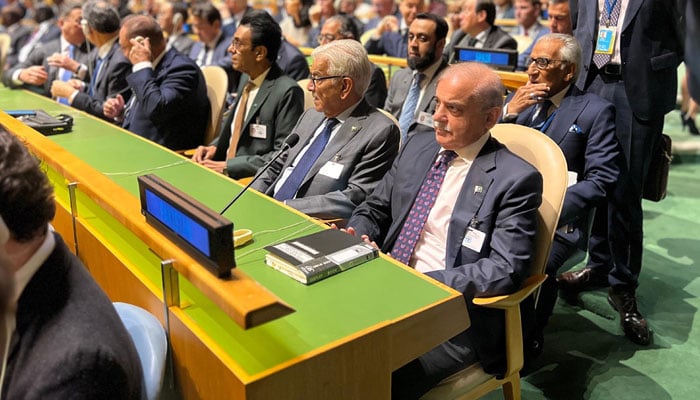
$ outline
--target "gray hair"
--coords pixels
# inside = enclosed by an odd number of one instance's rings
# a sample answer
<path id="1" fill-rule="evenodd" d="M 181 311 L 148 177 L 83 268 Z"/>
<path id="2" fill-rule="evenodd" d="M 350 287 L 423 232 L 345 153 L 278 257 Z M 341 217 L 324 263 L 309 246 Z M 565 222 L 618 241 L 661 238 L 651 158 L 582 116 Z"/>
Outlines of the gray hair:
<path id="1" fill-rule="evenodd" d="M 311 55 L 313 59 L 318 57 L 326 59 L 329 65 L 328 72 L 331 75 L 338 75 L 350 77 L 353 82 L 353 92 L 360 97 L 364 97 L 365 92 L 368 88 L 371 76 L 371 66 L 365 49 L 360 42 L 350 39 L 341 39 L 325 44 L 314 49 Z"/>
<path id="2" fill-rule="evenodd" d="M 538 41 L 538 43 L 544 41 L 555 41 L 560 43 L 559 54 L 560 59 L 575 66 L 573 81 L 575 82 L 579 74 L 581 67 L 582 52 L 578 42 L 572 35 L 557 33 L 550 33 L 542 36 Z"/>

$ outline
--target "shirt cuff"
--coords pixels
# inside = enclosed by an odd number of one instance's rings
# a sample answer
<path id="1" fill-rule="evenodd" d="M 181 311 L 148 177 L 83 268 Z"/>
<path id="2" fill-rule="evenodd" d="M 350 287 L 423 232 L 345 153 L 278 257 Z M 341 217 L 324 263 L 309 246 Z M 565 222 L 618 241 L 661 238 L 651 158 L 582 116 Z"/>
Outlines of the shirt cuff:
<path id="1" fill-rule="evenodd" d="M 152 62 L 150 61 L 144 61 L 133 65 L 132 70 L 132 72 L 136 72 L 142 70 L 142 69 L 151 68 L 152 70 Z"/>

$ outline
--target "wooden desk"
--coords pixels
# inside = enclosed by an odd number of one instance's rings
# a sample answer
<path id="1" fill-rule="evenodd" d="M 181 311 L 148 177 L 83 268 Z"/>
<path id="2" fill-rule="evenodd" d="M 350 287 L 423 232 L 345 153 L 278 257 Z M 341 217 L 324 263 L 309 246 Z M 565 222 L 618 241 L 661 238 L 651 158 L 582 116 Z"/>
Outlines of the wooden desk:
<path id="1" fill-rule="evenodd" d="M 225 214 L 240 228 L 254 229 L 254 243 L 236 250 L 238 266 L 231 281 L 219 281 L 147 225 L 140 214 L 136 176 L 153 172 L 218 211 L 241 187 L 234 181 L 194 164 L 172 152 L 111 125 L 28 92 L 0 89 L 0 109 L 41 108 L 50 113 L 67 112 L 75 118 L 74 133 L 44 137 L 1 112 L 0 123 L 22 138 L 42 160 L 55 189 L 59 210 L 54 224 L 69 244 L 77 246 L 78 254 L 98 282 L 114 301 L 125 301 L 148 309 L 162 321 L 169 332 L 177 385 L 185 399 L 389 399 L 391 372 L 469 326 L 462 295 L 387 258 L 377 259 L 311 286 L 303 285 L 264 265 L 262 246 L 321 229 L 316 222 L 256 192 L 248 192 Z M 178 306 L 164 307 L 160 262 L 170 257 L 181 274 Z M 66 183 L 78 180 L 72 202 Z"/>

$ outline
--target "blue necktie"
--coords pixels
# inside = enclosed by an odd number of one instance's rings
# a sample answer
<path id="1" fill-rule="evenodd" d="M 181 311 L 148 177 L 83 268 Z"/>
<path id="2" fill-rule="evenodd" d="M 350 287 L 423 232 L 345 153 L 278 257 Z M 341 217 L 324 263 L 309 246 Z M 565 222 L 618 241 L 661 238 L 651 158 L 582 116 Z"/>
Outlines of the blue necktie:
<path id="1" fill-rule="evenodd" d="M 314 140 L 279 190 L 274 195 L 275 199 L 282 201 L 294 198 L 304 178 L 307 174 L 327 145 L 333 129 L 339 121 L 336 118 L 326 119 L 325 127 L 319 136 Z"/>
<path id="2" fill-rule="evenodd" d="M 551 100 L 545 100 L 537 109 L 536 113 L 530 125 L 534 129 L 541 130 L 545 124 L 547 120 L 548 116 L 548 111 L 552 104 Z"/>
<path id="3" fill-rule="evenodd" d="M 414 75 L 409 91 L 400 115 L 399 122 L 402 143 L 406 143 L 409 128 L 411 123 L 414 119 L 419 96 L 420 96 L 420 82 L 424 74 L 416 72 Z"/>
<path id="4" fill-rule="evenodd" d="M 73 73 L 69 70 L 65 69 L 64 68 L 61 74 L 60 79 L 60 80 L 64 82 L 68 82 L 71 78 Z M 75 46 L 71 44 L 68 48 L 68 54 L 71 59 L 75 59 Z M 57 99 L 59 103 L 66 105 L 70 105 L 67 98 L 60 97 Z"/>
<path id="5" fill-rule="evenodd" d="M 96 85 L 99 72 L 100 69 L 104 59 L 98 56 L 96 60 L 96 64 L 92 75 L 90 84 L 89 89 L 89 95 L 92 97 L 94 93 L 94 89 Z"/>
<path id="6" fill-rule="evenodd" d="M 431 168 L 422 185 L 401 230 L 391 251 L 391 256 L 395 259 L 405 264 L 409 264 L 409 262 L 428 216 L 434 204 L 448 169 L 449 163 L 458 156 L 454 151 L 446 150 L 439 157 Z"/>

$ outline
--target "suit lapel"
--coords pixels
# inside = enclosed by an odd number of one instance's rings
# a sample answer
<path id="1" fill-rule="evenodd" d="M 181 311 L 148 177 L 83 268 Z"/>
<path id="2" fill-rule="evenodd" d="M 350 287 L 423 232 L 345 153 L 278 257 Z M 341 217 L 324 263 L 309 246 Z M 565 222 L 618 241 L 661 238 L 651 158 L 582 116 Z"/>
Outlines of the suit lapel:
<path id="1" fill-rule="evenodd" d="M 641 6 L 644 0 L 629 0 L 625 16 L 622 27 L 621 32 L 625 31 L 635 17 Z M 616 40 L 620 40 L 620 38 L 616 38 Z M 622 0 L 617 0 L 620 1 Z"/>
<path id="2" fill-rule="evenodd" d="M 585 107 L 587 101 L 578 96 L 573 96 L 569 93 L 562 101 L 559 108 L 557 109 L 557 113 L 550 126 L 545 133 L 556 143 L 559 144 L 567 134 L 569 130 Z M 563 109 L 566 112 L 558 112 Z"/>

